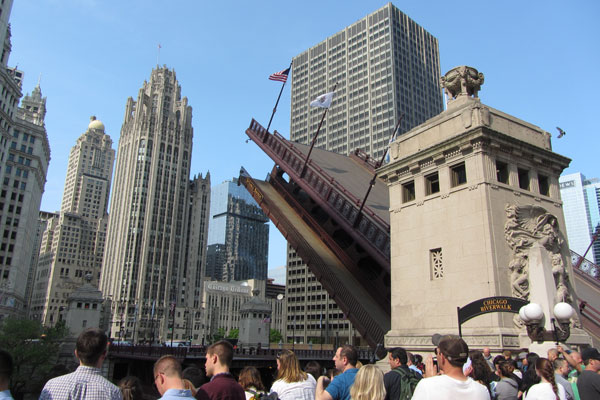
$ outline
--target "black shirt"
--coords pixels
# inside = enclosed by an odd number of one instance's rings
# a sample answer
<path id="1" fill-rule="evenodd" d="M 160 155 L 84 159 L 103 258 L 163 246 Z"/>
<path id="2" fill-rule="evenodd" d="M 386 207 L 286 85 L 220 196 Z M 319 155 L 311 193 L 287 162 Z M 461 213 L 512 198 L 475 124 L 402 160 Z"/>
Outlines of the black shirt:
<path id="1" fill-rule="evenodd" d="M 581 400 L 595 400 L 600 399 L 600 375 L 593 371 L 587 370 L 582 371 L 577 380 L 577 386 L 579 394 Z"/>

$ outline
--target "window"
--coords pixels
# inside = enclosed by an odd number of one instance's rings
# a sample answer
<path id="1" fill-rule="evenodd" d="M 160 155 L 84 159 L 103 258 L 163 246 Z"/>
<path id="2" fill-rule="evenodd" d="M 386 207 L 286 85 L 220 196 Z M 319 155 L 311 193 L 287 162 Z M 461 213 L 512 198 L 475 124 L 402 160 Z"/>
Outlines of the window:
<path id="1" fill-rule="evenodd" d="M 466 169 L 465 164 L 464 162 L 457 165 L 450 167 L 451 183 L 451 187 L 455 187 L 466 183 L 467 182 Z"/>
<path id="2" fill-rule="evenodd" d="M 439 180 L 439 176 L 437 172 L 434 173 L 425 177 L 426 191 L 426 195 L 429 195 L 440 192 Z"/>
<path id="3" fill-rule="evenodd" d="M 414 181 L 410 181 L 402 185 L 402 195 L 403 203 L 409 202 L 414 200 L 415 198 L 415 188 Z"/>
<path id="4" fill-rule="evenodd" d="M 540 194 L 547 196 L 549 196 L 549 178 L 546 176 L 542 175 L 538 175 L 538 182 L 539 190 Z"/>
<path id="5" fill-rule="evenodd" d="M 508 184 L 509 182 L 509 176 L 508 165 L 505 163 L 498 161 L 496 161 L 496 167 L 497 181 L 501 183 Z"/>
<path id="6" fill-rule="evenodd" d="M 519 168 L 518 170 L 518 174 L 519 186 L 521 189 L 529 190 L 530 185 L 529 178 L 529 170 Z"/>
<path id="7" fill-rule="evenodd" d="M 430 250 L 430 269 L 431 267 L 430 274 L 431 280 L 438 280 L 443 278 L 444 274 L 442 251 L 442 249 L 440 248 Z"/>

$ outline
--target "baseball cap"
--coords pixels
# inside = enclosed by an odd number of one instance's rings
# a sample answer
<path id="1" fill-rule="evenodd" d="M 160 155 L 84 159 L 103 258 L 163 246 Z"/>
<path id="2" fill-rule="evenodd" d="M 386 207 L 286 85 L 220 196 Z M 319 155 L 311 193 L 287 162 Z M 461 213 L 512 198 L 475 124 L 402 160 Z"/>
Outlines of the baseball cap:
<path id="1" fill-rule="evenodd" d="M 586 362 L 591 359 L 597 360 L 600 361 L 600 354 L 596 348 L 586 348 L 581 352 L 581 356 L 583 361 Z"/>
<path id="2" fill-rule="evenodd" d="M 451 337 L 444 337 L 439 341 L 438 347 L 446 359 L 452 362 L 466 362 L 468 358 L 468 353 L 469 351 L 468 346 L 465 341 L 461 338 Z"/>

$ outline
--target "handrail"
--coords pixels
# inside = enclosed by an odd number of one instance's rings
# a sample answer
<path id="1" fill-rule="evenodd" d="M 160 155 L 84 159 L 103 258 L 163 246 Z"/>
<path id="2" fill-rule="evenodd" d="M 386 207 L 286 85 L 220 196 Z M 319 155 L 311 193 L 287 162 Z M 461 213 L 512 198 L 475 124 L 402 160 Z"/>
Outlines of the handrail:
<path id="1" fill-rule="evenodd" d="M 582 256 L 570 249 L 571 257 L 571 261 L 573 265 L 574 270 L 579 273 L 583 274 L 590 278 L 596 285 L 600 286 L 600 266 L 599 266 L 591 261 L 586 259 L 581 260 Z"/>
<path id="2" fill-rule="evenodd" d="M 580 301 L 579 308 L 581 314 L 586 317 L 597 325 L 600 326 L 600 311 L 590 305 L 585 301 Z M 591 315 L 590 313 L 591 310 Z"/>
<path id="3" fill-rule="evenodd" d="M 307 171 L 303 176 L 300 170 L 304 164 L 304 155 L 291 143 L 277 133 L 272 135 L 253 118 L 246 132 L 263 150 L 281 166 L 283 170 L 296 180 L 298 184 L 313 192 L 325 203 L 335 211 L 336 218 L 352 227 L 358 217 L 362 200 L 355 196 L 317 165 L 310 162 L 306 165 Z M 373 247 L 382 265 L 389 265 L 390 254 L 390 223 L 385 221 L 369 208 L 365 208 L 362 212 L 362 218 L 357 228 L 353 230 L 355 234 L 363 238 L 366 244 Z"/>
<path id="4" fill-rule="evenodd" d="M 128 346 L 124 345 L 111 345 L 109 351 L 109 355 L 129 355 L 141 357 L 149 357 L 157 359 L 164 355 L 172 355 L 177 358 L 202 357 L 206 357 L 206 346 L 177 347 L 163 346 L 132 345 Z M 281 350 L 281 348 L 264 348 L 247 346 L 242 348 L 234 348 L 234 356 L 249 356 L 267 359 L 275 359 Z M 329 358 L 333 355 L 334 351 L 330 349 L 318 349 L 319 344 L 313 344 L 313 349 L 295 349 L 294 352 L 299 359 L 325 358 Z M 358 349 L 360 359 L 369 359 L 372 352 L 368 349 Z M 287 348 L 287 344 L 282 346 Z"/>
<path id="5" fill-rule="evenodd" d="M 320 167 L 309 162 L 308 166 L 318 171 L 326 180 L 335 185 L 337 190 L 342 192 L 356 204 L 360 204 L 361 200 L 342 187 L 338 187 L 336 180 Z M 291 143 L 280 134 L 277 130 L 272 136 L 272 137 L 277 139 L 278 144 L 282 145 L 294 152 L 297 156 L 301 157 L 305 155 L 300 151 Z M 255 131 L 258 136 L 263 136 L 269 133 L 256 120 L 252 119 L 249 129 Z M 378 222 L 384 225 L 390 225 L 370 209 L 366 209 L 367 213 L 374 219 L 378 220 Z M 272 148 L 274 146 L 268 146 Z"/>

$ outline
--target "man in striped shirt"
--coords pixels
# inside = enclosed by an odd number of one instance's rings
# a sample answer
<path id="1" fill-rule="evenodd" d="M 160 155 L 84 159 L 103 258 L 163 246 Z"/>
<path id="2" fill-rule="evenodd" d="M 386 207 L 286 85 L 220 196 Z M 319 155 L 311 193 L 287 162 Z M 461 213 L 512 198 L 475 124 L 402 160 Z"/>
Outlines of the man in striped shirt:
<path id="1" fill-rule="evenodd" d="M 106 399 L 113 400 L 123 400 L 119 388 L 103 377 L 100 369 L 107 355 L 108 341 L 106 334 L 98 328 L 88 328 L 79 335 L 76 345 L 75 356 L 80 360 L 80 365 L 75 372 L 52 379 L 45 385 L 40 396 L 39 400 L 102 400 Z"/>

